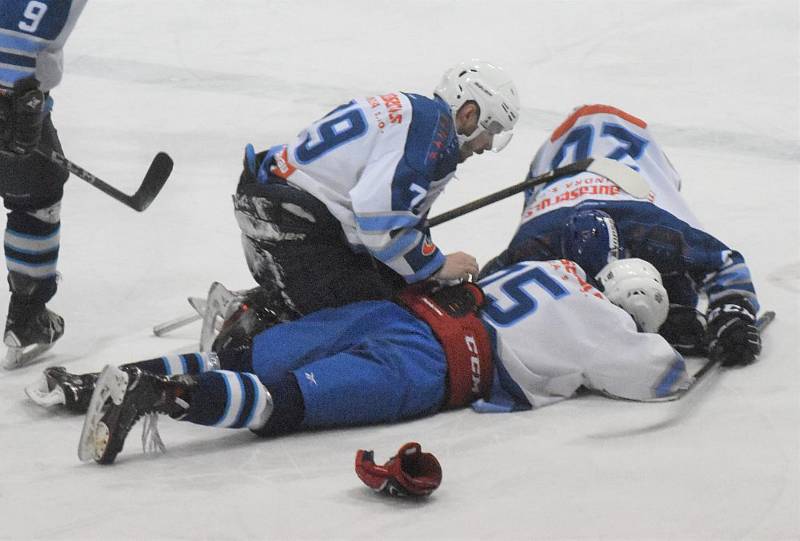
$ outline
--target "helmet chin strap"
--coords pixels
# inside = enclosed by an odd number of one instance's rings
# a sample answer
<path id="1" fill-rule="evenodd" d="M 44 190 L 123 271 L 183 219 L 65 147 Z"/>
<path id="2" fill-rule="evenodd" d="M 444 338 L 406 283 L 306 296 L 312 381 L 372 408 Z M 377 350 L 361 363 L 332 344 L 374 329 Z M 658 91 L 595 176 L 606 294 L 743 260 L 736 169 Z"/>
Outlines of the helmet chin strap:
<path id="1" fill-rule="evenodd" d="M 478 137 L 483 130 L 479 125 L 470 135 L 457 134 L 457 139 L 459 144 L 459 148 Z"/>
<path id="2" fill-rule="evenodd" d="M 506 131 L 493 136 L 493 145 L 490 150 L 495 153 L 502 151 L 508 144 L 513 136 L 513 132 L 509 131 Z M 459 144 L 459 149 L 467 143 L 473 140 L 486 130 L 479 126 L 471 135 L 457 134 L 457 140 Z"/>

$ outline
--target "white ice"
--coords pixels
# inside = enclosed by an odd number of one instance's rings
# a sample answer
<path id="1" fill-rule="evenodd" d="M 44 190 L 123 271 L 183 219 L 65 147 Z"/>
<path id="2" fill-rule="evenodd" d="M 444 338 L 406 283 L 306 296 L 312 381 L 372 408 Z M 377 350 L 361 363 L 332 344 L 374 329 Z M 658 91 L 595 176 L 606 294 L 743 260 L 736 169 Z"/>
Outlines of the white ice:
<path id="1" fill-rule="evenodd" d="M 155 151 L 166 150 L 176 161 L 174 173 L 156 202 L 143 214 L 132 212 L 75 177 L 67 184 L 63 213 L 60 291 L 50 306 L 66 317 L 66 335 L 41 363 L 0 375 L 0 539 L 439 539 L 797 539 L 800 535 L 800 406 L 798 302 L 800 293 L 798 82 L 798 2 L 794 0 L 735 1 L 503 0 L 319 1 L 102 0 L 89 3 L 66 48 L 65 79 L 56 92 L 55 118 L 66 153 L 72 160 L 126 191 L 134 191 Z M 393 89 L 429 94 L 446 67 L 469 56 L 501 63 L 515 78 L 525 107 L 513 141 L 501 154 L 471 158 L 433 210 L 435 214 L 521 180 L 536 148 L 575 105 L 607 102 L 647 120 L 684 180 L 684 194 L 708 230 L 746 254 L 763 307 L 777 311 L 777 319 L 764 335 L 764 354 L 754 367 L 722 371 L 682 402 L 644 405 L 593 398 L 574 399 L 535 412 L 481 416 L 465 409 L 398 425 L 299 434 L 274 440 L 256 440 L 249 432 L 207 428 L 161 419 L 167 454 L 151 458 L 141 454 L 136 427 L 113 467 L 79 463 L 76 452 L 82 418 L 48 412 L 27 401 L 22 389 L 50 365 L 64 365 L 76 373 L 196 347 L 198 324 L 159 339 L 151 335 L 152 325 L 187 312 L 186 296 L 203 294 L 214 279 L 239 289 L 253 284 L 243 260 L 230 200 L 239 173 L 243 146 L 250 141 L 260 148 L 289 139 L 303 126 L 349 97 Z M 353 474 L 355 450 L 368 447 L 382 460 L 410 439 L 436 454 L 444 467 L 444 484 L 429 500 L 419 503 L 375 497 Z M 518 196 L 437 228 L 433 237 L 445 251 L 467 250 L 485 262 L 509 242 L 522 203 Z"/>

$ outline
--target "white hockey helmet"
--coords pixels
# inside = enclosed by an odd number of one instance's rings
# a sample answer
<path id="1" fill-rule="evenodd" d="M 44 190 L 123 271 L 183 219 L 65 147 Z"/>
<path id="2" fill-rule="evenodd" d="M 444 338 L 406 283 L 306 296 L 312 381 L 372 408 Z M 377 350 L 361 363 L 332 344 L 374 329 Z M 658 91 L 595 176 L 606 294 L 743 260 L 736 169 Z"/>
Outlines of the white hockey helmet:
<path id="1" fill-rule="evenodd" d="M 649 262 L 636 258 L 629 258 L 614 261 L 606 265 L 597 275 L 597 279 L 604 289 L 605 296 L 613 303 L 622 308 L 632 316 L 640 330 L 647 332 L 657 332 L 659 328 L 667 318 L 669 303 L 667 292 L 663 286 L 661 276 L 657 269 Z"/>
<path id="2" fill-rule="evenodd" d="M 484 130 L 494 135 L 492 151 L 498 152 L 506 146 L 511 138 L 513 128 L 520 114 L 520 103 L 516 87 L 511 79 L 502 68 L 488 62 L 475 59 L 462 62 L 446 71 L 441 81 L 434 91 L 435 95 L 443 99 L 450 107 L 454 118 L 462 105 L 468 101 L 475 101 L 480 108 L 479 127 L 469 136 L 458 134 L 459 146 L 475 138 Z"/>

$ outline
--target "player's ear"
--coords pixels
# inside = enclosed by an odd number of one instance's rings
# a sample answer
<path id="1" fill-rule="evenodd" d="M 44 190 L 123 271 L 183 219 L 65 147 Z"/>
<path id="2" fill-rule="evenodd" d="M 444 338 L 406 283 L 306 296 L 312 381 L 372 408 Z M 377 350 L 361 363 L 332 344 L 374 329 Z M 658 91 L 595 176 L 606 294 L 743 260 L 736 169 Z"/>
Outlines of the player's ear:
<path id="1" fill-rule="evenodd" d="M 456 115 L 457 125 L 459 133 L 466 135 L 471 135 L 478 126 L 478 122 L 480 114 L 480 108 L 476 102 L 471 100 L 464 103 L 459 109 Z"/>

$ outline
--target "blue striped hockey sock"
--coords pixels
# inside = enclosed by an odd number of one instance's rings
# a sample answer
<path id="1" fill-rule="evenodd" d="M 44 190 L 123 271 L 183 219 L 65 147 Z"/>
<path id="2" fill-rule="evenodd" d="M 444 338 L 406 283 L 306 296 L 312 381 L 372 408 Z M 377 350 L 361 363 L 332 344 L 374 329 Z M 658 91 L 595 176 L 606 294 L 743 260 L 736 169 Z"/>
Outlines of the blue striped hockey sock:
<path id="1" fill-rule="evenodd" d="M 244 427 L 255 429 L 262 427 L 268 421 L 273 409 L 273 402 L 270 393 L 257 377 L 251 373 L 241 373 L 223 370 L 206 372 L 198 377 L 198 385 L 193 391 L 190 410 L 182 420 L 202 425 L 232 428 L 240 428 Z"/>
<path id="2" fill-rule="evenodd" d="M 125 367 L 137 367 L 144 371 L 154 374 L 164 375 L 168 376 L 186 374 L 201 374 L 218 368 L 218 361 L 215 354 L 210 352 L 198 353 L 177 354 L 167 355 L 161 357 L 122 365 Z"/>

